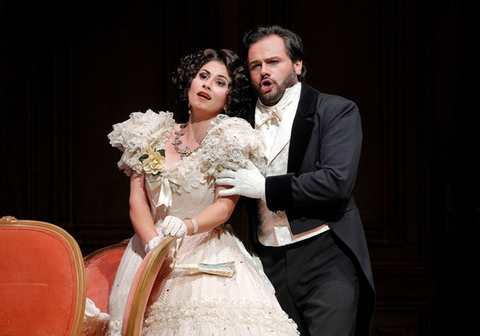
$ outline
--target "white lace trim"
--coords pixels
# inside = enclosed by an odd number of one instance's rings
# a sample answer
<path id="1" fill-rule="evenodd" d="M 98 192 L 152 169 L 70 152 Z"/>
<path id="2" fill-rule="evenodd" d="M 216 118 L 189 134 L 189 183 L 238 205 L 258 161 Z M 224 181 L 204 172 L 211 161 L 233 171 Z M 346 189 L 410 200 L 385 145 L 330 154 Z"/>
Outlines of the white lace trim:
<path id="1" fill-rule="evenodd" d="M 181 192 L 181 190 L 190 191 L 208 183 L 214 183 L 219 172 L 224 169 L 246 168 L 246 161 L 250 160 L 263 172 L 266 167 L 266 160 L 263 154 L 263 138 L 259 132 L 251 127 L 246 120 L 221 114 L 212 120 L 209 129 L 200 149 L 189 157 L 183 160 L 164 168 L 160 175 L 154 176 L 150 174 L 145 174 L 151 183 L 164 178 L 169 178 L 171 189 L 177 192 Z M 172 112 L 162 112 L 156 113 L 148 109 L 146 113 L 138 112 L 131 113 L 129 120 L 113 125 L 114 130 L 108 136 L 111 145 L 123 151 L 123 154 L 117 166 L 129 176 L 133 170 L 139 173 L 145 173 L 139 158 L 150 147 L 157 150 L 163 148 L 170 136 L 175 123 Z"/>
<path id="2" fill-rule="evenodd" d="M 259 132 L 251 127 L 246 120 L 234 117 L 229 117 L 225 115 L 219 115 L 212 122 L 212 127 L 209 131 L 202 144 L 202 147 L 198 154 L 201 155 L 202 172 L 205 174 L 207 180 L 215 179 L 220 171 L 226 169 L 230 169 L 245 168 L 247 160 L 250 160 L 263 172 L 266 166 L 266 161 L 263 152 L 263 138 Z"/>
<path id="3" fill-rule="evenodd" d="M 142 333 L 156 335 L 161 331 L 163 335 L 174 335 L 171 333 L 176 331 L 178 335 L 208 335 L 215 334 L 221 331 L 225 335 L 298 335 L 295 323 L 283 311 L 258 302 L 228 302 L 216 300 L 212 301 L 196 302 L 194 306 L 187 306 L 183 303 L 166 307 L 156 302 L 149 308 Z"/>
<path id="4" fill-rule="evenodd" d="M 172 112 L 161 112 L 157 113 L 147 109 L 146 113 L 140 112 L 135 112 L 130 114 L 130 118 L 124 122 L 113 125 L 113 131 L 108 136 L 111 145 L 118 148 L 124 152 L 117 166 L 128 175 L 131 175 L 132 170 L 142 174 L 143 167 L 139 159 L 141 155 L 145 153 L 147 146 L 155 150 L 161 149 L 170 137 L 172 128 L 175 123 Z"/>

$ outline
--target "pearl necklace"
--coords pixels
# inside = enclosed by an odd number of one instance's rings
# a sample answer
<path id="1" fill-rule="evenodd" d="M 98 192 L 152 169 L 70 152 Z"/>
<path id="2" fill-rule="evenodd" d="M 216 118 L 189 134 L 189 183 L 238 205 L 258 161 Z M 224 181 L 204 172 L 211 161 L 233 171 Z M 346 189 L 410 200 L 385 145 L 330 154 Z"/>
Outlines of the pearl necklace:
<path id="1" fill-rule="evenodd" d="M 179 149 L 179 145 L 183 143 L 180 139 L 181 136 L 185 135 L 184 129 L 187 127 L 188 123 L 183 123 L 185 124 L 180 124 L 180 130 L 174 132 L 176 136 L 175 135 L 175 139 L 172 143 L 176 152 L 181 155 L 181 159 L 182 159 L 189 156 L 193 153 L 195 152 L 201 147 L 202 143 L 200 140 L 199 145 L 196 149 L 192 150 L 187 146 L 183 149 Z"/>

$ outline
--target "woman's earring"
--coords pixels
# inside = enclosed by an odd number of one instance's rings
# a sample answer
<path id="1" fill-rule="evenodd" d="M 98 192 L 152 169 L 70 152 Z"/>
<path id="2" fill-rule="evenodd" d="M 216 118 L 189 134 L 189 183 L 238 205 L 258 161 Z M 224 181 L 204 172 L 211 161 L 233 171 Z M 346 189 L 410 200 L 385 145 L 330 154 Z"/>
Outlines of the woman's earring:
<path id="1" fill-rule="evenodd" d="M 228 111 L 228 107 L 225 105 L 223 109 L 226 114 Z"/>

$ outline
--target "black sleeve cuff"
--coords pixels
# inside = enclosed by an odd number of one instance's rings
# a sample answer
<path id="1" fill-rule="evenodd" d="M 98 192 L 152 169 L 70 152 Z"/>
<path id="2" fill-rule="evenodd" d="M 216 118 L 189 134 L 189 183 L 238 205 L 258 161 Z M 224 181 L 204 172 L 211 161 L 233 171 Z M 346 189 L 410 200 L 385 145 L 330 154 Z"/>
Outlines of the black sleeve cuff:
<path id="1" fill-rule="evenodd" d="M 270 176 L 266 178 L 265 189 L 265 195 L 267 206 L 271 211 L 288 210 L 293 208 L 293 204 L 292 183 L 293 173 L 289 174 L 274 176 Z"/>

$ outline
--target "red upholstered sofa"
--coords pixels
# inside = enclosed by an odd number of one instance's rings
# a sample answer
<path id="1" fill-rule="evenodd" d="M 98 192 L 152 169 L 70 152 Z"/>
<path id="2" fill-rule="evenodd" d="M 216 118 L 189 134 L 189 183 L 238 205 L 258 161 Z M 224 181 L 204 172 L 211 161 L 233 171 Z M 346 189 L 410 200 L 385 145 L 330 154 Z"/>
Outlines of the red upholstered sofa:
<path id="1" fill-rule="evenodd" d="M 129 240 L 97 250 L 84 258 L 75 239 L 63 229 L 51 223 L 29 220 L 19 220 L 11 216 L 5 216 L 0 219 L 0 332 L 3 336 L 34 335 L 80 335 L 84 316 L 86 298 L 91 298 L 102 312 L 108 312 L 108 298 L 121 257 Z M 123 335 L 136 336 L 141 334 L 144 313 L 153 284 L 165 258 L 176 245 L 176 238 L 168 237 L 158 246 L 150 251 L 144 259 L 136 275 L 128 300 L 123 323 Z"/>

